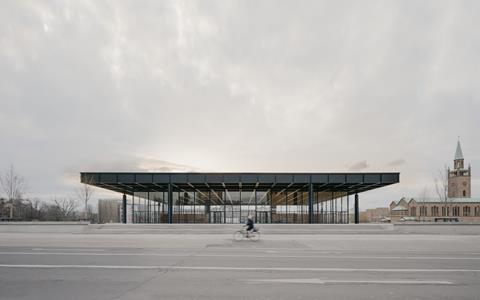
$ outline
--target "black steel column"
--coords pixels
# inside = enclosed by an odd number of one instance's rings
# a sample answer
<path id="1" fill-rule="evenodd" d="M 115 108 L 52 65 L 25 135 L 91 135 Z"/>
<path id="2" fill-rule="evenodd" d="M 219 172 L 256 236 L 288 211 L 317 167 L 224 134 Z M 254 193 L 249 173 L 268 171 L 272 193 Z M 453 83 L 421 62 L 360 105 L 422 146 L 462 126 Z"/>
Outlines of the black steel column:
<path id="1" fill-rule="evenodd" d="M 172 186 L 170 182 L 168 185 L 168 223 L 171 224 L 173 223 L 173 197 Z"/>
<path id="2" fill-rule="evenodd" d="M 359 198 L 357 192 L 355 195 L 355 224 L 359 224 Z"/>
<path id="3" fill-rule="evenodd" d="M 314 223 L 313 216 L 314 218 L 313 209 L 313 185 L 310 181 L 309 186 L 308 200 L 309 214 L 309 222 L 310 224 Z"/>
<path id="4" fill-rule="evenodd" d="M 350 209 L 349 204 L 349 195 L 347 192 L 347 224 L 351 223 L 350 222 L 350 212 L 349 207 Z"/>
<path id="5" fill-rule="evenodd" d="M 221 197 L 224 204 L 223 205 L 223 210 L 224 208 L 223 215 L 223 222 L 225 225 L 226 221 L 226 200 L 227 198 L 226 191 L 223 191 L 222 193 L 222 197 Z M 233 207 L 232 209 L 232 214 L 233 212 Z M 214 222 L 216 222 L 215 219 Z M 233 220 L 233 215 L 232 218 Z M 215 212 L 214 214 L 216 214 Z"/>
<path id="6" fill-rule="evenodd" d="M 330 216 L 331 218 L 330 222 L 331 224 L 335 223 L 334 218 L 334 192 L 331 193 L 330 210 Z"/>
<path id="7" fill-rule="evenodd" d="M 147 223 L 150 223 L 150 216 L 151 210 L 150 203 L 151 205 L 150 196 L 150 192 L 147 192 L 147 216 L 146 220 L 147 218 Z"/>
<path id="8" fill-rule="evenodd" d="M 122 217 L 122 223 L 126 224 L 127 222 L 127 199 L 126 194 L 123 194 L 122 201 L 122 208 L 123 212 Z"/>
<path id="9" fill-rule="evenodd" d="M 267 200 L 267 204 L 269 205 L 270 209 L 270 223 L 273 223 L 273 207 L 271 191 L 270 188 L 267 192 L 267 196 L 266 194 Z"/>
<path id="10" fill-rule="evenodd" d="M 134 204 L 135 198 L 135 194 L 133 191 L 132 198 L 132 223 L 135 223 L 135 202 Z"/>
<path id="11" fill-rule="evenodd" d="M 194 190 L 193 195 L 194 200 L 193 203 L 193 223 L 196 223 L 196 193 Z"/>
<path id="12" fill-rule="evenodd" d="M 208 192 L 208 197 L 207 202 L 205 206 L 206 213 L 208 217 L 208 223 L 211 223 L 211 215 L 210 211 L 211 197 L 211 191 Z"/>

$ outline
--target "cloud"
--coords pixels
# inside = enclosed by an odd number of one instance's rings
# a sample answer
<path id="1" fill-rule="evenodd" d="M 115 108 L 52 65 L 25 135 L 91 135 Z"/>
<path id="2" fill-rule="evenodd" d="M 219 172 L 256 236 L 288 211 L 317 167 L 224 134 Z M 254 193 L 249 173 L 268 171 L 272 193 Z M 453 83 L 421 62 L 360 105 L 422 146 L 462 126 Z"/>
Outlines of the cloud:
<path id="1" fill-rule="evenodd" d="M 396 159 L 392 161 L 391 161 L 386 165 L 394 167 L 403 165 L 407 163 L 405 159 L 401 158 L 397 158 L 399 159 Z"/>
<path id="2" fill-rule="evenodd" d="M 4 2 L 0 4 L 0 134 L 0 171 L 12 164 L 30 181 L 32 194 L 59 194 L 70 188 L 64 182 L 65 173 L 92 170 L 157 170 L 196 169 L 220 171 L 297 171 L 302 172 L 343 171 L 347 161 L 359 161 L 349 168 L 361 170 L 399 156 L 410 162 L 392 161 L 383 172 L 402 164 L 402 181 L 413 182 L 451 159 L 458 134 L 473 167 L 480 165 L 480 142 L 475 129 L 480 127 L 480 99 L 478 46 L 480 21 L 476 16 L 480 3 L 472 1 L 371 2 L 363 3 L 308 1 L 300 5 L 294 2 L 204 1 L 175 2 L 147 1 L 140 5 L 136 2 Z M 389 189 L 374 191 L 379 200 Z M 398 188 L 412 188 L 401 183 Z"/>
<path id="3" fill-rule="evenodd" d="M 358 171 L 363 170 L 369 168 L 369 165 L 366 160 L 362 160 L 362 161 L 357 162 L 349 166 L 349 170 L 352 171 Z"/>

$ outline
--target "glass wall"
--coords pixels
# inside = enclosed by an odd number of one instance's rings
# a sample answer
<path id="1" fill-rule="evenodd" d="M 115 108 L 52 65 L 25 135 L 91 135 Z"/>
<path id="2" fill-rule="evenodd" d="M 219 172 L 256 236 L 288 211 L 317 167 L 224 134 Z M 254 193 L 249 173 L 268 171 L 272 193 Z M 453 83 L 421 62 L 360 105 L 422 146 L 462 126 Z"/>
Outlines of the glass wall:
<path id="1" fill-rule="evenodd" d="M 254 193 L 256 198 L 255 208 L 255 219 L 257 223 L 272 223 L 272 214 L 271 197 L 271 193 L 264 191 L 258 191 Z"/>
<path id="2" fill-rule="evenodd" d="M 343 223 L 349 223 L 349 210 L 353 207 L 350 207 L 349 197 L 346 193 L 334 192 L 314 192 L 313 203 L 314 223 L 336 224 Z"/>
<path id="3" fill-rule="evenodd" d="M 128 212 L 127 215 L 127 223 L 163 223 L 167 221 L 167 210 L 166 193 L 162 192 L 137 192 L 132 196 L 131 201 L 127 207 Z"/>
<path id="4" fill-rule="evenodd" d="M 236 224 L 245 223 L 250 214 L 257 223 L 309 224 L 309 193 L 301 190 L 265 191 L 231 191 L 226 189 L 218 191 L 172 191 L 172 223 L 217 223 Z M 127 218 L 129 223 L 168 223 L 168 192 L 135 192 L 129 204 Z M 351 209 L 348 196 L 344 193 L 326 192 L 315 192 L 312 197 L 312 223 L 349 223 L 348 210 Z"/>

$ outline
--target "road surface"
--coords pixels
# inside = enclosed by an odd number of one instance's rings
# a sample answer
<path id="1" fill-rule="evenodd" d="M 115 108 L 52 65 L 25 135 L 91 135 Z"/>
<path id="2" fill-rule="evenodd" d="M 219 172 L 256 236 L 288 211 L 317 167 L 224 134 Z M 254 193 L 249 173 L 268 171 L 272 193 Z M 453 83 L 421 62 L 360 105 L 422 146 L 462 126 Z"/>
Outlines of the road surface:
<path id="1" fill-rule="evenodd" d="M 0 232 L 0 299 L 251 299 L 480 299 L 480 235 L 464 234 L 394 234 L 390 233 L 360 234 L 264 234 L 259 242 L 244 241 L 233 242 L 230 234 L 109 234 Z"/>

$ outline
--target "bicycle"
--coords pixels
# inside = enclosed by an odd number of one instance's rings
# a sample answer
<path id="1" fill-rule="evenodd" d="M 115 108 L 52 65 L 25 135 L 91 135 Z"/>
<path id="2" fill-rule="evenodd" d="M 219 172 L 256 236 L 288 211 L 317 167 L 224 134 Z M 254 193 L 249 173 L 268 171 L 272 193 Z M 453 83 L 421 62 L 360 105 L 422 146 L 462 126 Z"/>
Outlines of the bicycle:
<path id="1" fill-rule="evenodd" d="M 245 238 L 255 242 L 259 240 L 260 238 L 260 233 L 258 228 L 256 226 L 252 231 L 248 232 L 247 232 L 246 228 L 244 228 L 241 230 L 235 232 L 233 236 L 235 241 L 239 241 Z"/>

